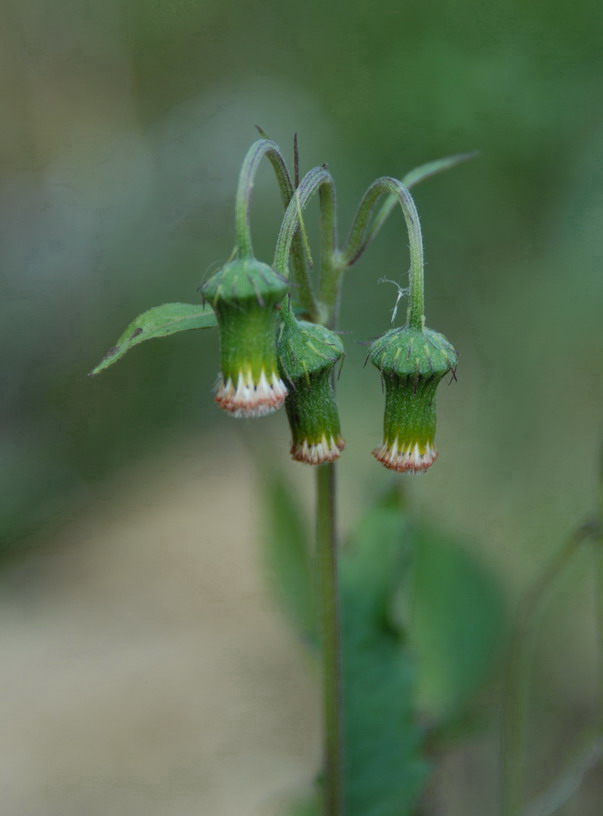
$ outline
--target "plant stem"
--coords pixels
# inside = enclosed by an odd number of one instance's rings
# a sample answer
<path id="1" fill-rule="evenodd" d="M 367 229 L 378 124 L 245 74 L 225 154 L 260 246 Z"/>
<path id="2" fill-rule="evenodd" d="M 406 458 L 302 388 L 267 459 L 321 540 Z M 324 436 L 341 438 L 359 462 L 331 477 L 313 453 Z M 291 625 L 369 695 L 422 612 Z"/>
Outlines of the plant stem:
<path id="1" fill-rule="evenodd" d="M 343 785 L 342 691 L 339 593 L 338 588 L 338 551 L 336 529 L 336 473 L 334 464 L 326 464 L 316 468 L 316 527 L 319 604 L 323 673 L 324 756 L 325 764 L 324 793 L 324 816 L 342 816 Z"/>
<path id="2" fill-rule="evenodd" d="M 322 167 L 318 167 L 309 171 L 302 180 L 287 208 L 281 226 L 274 255 L 273 268 L 284 277 L 288 276 L 289 255 L 292 243 L 300 225 L 302 212 L 313 194 L 324 185 L 334 187 L 333 179 L 326 169 Z M 304 276 L 295 278 L 297 299 L 304 310 L 313 321 L 318 321 L 320 317 L 320 309 L 315 297 L 311 281 L 306 269 Z"/>
<path id="3" fill-rule="evenodd" d="M 603 738 L 598 730 L 593 733 L 589 731 L 584 734 L 567 765 L 559 771 L 551 787 L 540 795 L 523 810 L 522 816 L 554 816 L 577 792 L 581 787 L 585 774 L 599 763 L 603 754 Z"/>
<path id="4" fill-rule="evenodd" d="M 603 444 L 600 450 L 599 473 L 599 501 L 597 511 L 597 533 L 594 538 L 594 557 L 595 561 L 594 570 L 595 584 L 596 626 L 597 644 L 599 701 L 598 720 L 600 732 L 603 735 Z"/>
<path id="5" fill-rule="evenodd" d="M 598 526 L 597 522 L 588 522 L 580 526 L 549 563 L 526 596 L 510 643 L 504 694 L 502 737 L 502 816 L 520 816 L 524 801 L 524 778 L 526 755 L 526 704 L 530 680 L 534 634 L 539 615 L 548 597 L 549 592 L 583 543 L 597 534 Z"/>
<path id="6" fill-rule="evenodd" d="M 461 153 L 427 163 L 412 170 L 402 178 L 402 184 L 409 189 L 429 178 L 439 173 L 454 167 L 477 156 L 478 152 Z M 365 235 L 362 244 L 357 249 L 354 255 L 354 262 L 360 257 L 368 246 L 374 239 L 397 204 L 396 196 L 388 196 L 379 209 Z"/>
<path id="7" fill-rule="evenodd" d="M 383 194 L 388 193 L 393 196 L 401 208 L 406 222 L 409 239 L 410 258 L 409 299 L 407 322 L 411 328 L 424 329 L 424 268 L 422 235 L 419 218 L 413 199 L 408 189 L 401 181 L 388 177 L 382 177 L 371 184 L 362 199 L 352 226 L 345 250 L 342 253 L 342 261 L 345 266 L 352 266 L 365 246 L 369 223 L 376 203 Z"/>
<path id="8" fill-rule="evenodd" d="M 321 269 L 318 300 L 322 318 L 325 325 L 332 329 L 336 328 L 338 319 L 341 289 L 341 276 L 345 268 L 342 262 L 338 247 L 335 188 L 333 184 L 324 184 L 320 187 L 321 237 Z"/>
<path id="9" fill-rule="evenodd" d="M 277 144 L 266 138 L 262 138 L 254 143 L 247 152 L 240 171 L 235 204 L 235 221 L 237 252 L 240 258 L 253 257 L 253 251 L 249 215 L 251 196 L 257 171 L 263 158 L 267 157 L 273 168 L 279 188 L 283 205 L 286 209 L 295 191 L 284 158 Z M 303 248 L 301 232 L 299 230 L 292 236 L 291 253 L 296 279 L 303 279 L 308 275 L 306 259 Z"/>
<path id="10" fill-rule="evenodd" d="M 319 465 L 316 470 L 316 559 L 321 650 L 323 664 L 324 816 L 342 816 L 343 788 L 342 679 L 341 664 L 340 611 L 338 587 L 338 548 L 336 528 L 336 475 L 335 464 Z M 322 238 L 321 268 L 321 281 L 333 268 L 336 255 L 336 230 L 335 191 L 333 179 L 324 167 L 316 167 L 307 173 L 298 186 L 283 219 L 276 246 L 273 267 L 280 275 L 287 276 L 290 249 L 293 238 L 301 224 L 302 212 L 314 193 L 319 191 L 320 197 Z M 298 280 L 297 298 L 311 320 L 332 324 L 336 322 L 340 279 L 330 288 L 324 302 L 317 303 L 309 276 Z M 288 307 L 283 310 L 283 319 L 292 319 Z"/>

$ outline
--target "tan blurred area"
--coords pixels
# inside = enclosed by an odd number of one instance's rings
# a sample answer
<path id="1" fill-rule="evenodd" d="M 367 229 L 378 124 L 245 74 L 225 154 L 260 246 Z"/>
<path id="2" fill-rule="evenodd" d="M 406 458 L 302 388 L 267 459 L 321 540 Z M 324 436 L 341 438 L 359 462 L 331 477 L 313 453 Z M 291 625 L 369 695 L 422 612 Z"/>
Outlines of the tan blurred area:
<path id="1" fill-rule="evenodd" d="M 39 554 L 4 572 L 0 594 L 0 650 L 3 660 L 0 706 L 2 816 L 94 816 L 104 814 L 115 816 L 272 815 L 287 797 L 310 787 L 318 760 L 318 707 L 314 670 L 266 595 L 258 550 L 258 501 L 255 473 L 238 450 L 213 450 L 205 436 L 128 471 L 105 487 L 88 511 L 73 519 Z"/>

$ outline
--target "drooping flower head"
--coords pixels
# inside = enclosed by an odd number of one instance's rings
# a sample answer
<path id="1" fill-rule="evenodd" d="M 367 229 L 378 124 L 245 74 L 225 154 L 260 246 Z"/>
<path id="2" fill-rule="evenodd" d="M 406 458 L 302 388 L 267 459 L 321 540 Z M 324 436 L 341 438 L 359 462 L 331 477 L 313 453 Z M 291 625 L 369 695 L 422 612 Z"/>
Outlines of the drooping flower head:
<path id="1" fill-rule="evenodd" d="M 385 407 L 383 444 L 373 451 L 373 455 L 388 468 L 401 472 L 418 472 L 427 470 L 438 456 L 434 443 L 436 424 L 436 390 L 441 379 L 456 367 L 457 359 L 455 350 L 444 336 L 428 329 L 417 329 L 408 327 L 393 329 L 372 343 L 370 354 L 371 361 L 381 372 L 386 398 Z"/>
<path id="2" fill-rule="evenodd" d="M 244 258 L 230 262 L 208 280 L 202 288 L 203 299 L 210 303 L 216 313 L 220 337 L 221 369 L 218 380 L 215 401 L 233 417 L 260 417 L 275 411 L 285 400 L 287 389 L 279 376 L 276 352 L 276 335 L 279 318 L 277 308 L 288 290 L 288 283 L 268 266 L 252 258 Z"/>
<path id="3" fill-rule="evenodd" d="M 344 351 L 340 338 L 322 325 L 297 320 L 290 314 L 282 323 L 278 346 L 279 370 L 287 385 L 288 395 L 285 404 L 292 436 L 291 455 L 294 460 L 314 465 L 335 461 L 344 447 L 333 385 L 334 366 L 343 357 Z"/>

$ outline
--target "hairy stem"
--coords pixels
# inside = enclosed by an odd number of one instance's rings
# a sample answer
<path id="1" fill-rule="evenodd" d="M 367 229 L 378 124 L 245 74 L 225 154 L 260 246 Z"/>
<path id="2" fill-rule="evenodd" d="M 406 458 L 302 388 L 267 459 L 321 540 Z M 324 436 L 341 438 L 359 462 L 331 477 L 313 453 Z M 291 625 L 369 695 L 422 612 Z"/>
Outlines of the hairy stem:
<path id="1" fill-rule="evenodd" d="M 423 244 L 419 217 L 412 197 L 408 189 L 401 181 L 388 177 L 383 177 L 373 182 L 364 195 L 351 228 L 346 248 L 342 253 L 342 261 L 346 267 L 352 265 L 357 258 L 359 249 L 364 246 L 369 223 L 376 203 L 381 196 L 388 193 L 393 196 L 402 209 L 408 231 L 410 255 L 409 302 L 407 321 L 410 327 L 420 329 L 424 328 L 424 275 Z"/>
<path id="2" fill-rule="evenodd" d="M 343 785 L 342 687 L 339 595 L 338 588 L 338 552 L 336 528 L 336 473 L 334 464 L 325 464 L 316 469 L 316 531 L 320 624 L 323 665 L 323 703 L 325 778 L 324 783 L 324 816 L 342 816 Z"/>
<path id="3" fill-rule="evenodd" d="M 342 683 L 341 664 L 340 613 L 338 586 L 338 548 L 336 526 L 336 471 L 334 463 L 318 466 L 316 473 L 316 554 L 323 677 L 324 791 L 324 816 L 342 816 L 343 786 Z M 316 190 L 320 193 L 322 242 L 322 259 L 321 280 L 331 268 L 336 251 L 335 188 L 332 178 L 324 167 L 312 169 L 302 180 L 285 214 L 275 249 L 274 269 L 286 276 L 291 239 L 301 222 L 302 211 Z M 336 320 L 336 308 L 339 298 L 339 284 L 335 285 L 329 292 L 324 302 L 316 302 L 310 280 L 300 280 L 299 284 L 298 299 L 311 319 L 333 324 Z"/>
<path id="4" fill-rule="evenodd" d="M 277 242 L 273 264 L 274 269 L 287 278 L 289 255 L 293 239 L 299 229 L 303 210 L 316 191 L 320 189 L 323 185 L 331 188 L 334 201 L 334 183 L 332 177 L 324 167 L 317 167 L 307 173 L 302 180 L 287 208 L 281 226 Z M 294 280 L 297 285 L 296 296 L 302 308 L 313 321 L 318 321 L 322 315 L 319 305 L 316 300 L 309 274 L 305 274 L 301 277 Z"/>
<path id="5" fill-rule="evenodd" d="M 338 320 L 341 286 L 341 275 L 344 269 L 338 250 L 338 243 L 336 213 L 336 201 L 334 184 L 323 184 L 320 188 L 321 232 L 322 239 L 321 254 L 321 269 L 319 291 L 319 304 L 322 314 L 323 322 L 330 328 L 335 328 Z"/>
<path id="6" fill-rule="evenodd" d="M 256 173 L 263 158 L 267 157 L 273 168 L 285 210 L 293 197 L 294 189 L 284 157 L 276 144 L 267 138 L 262 138 L 254 143 L 247 152 L 240 171 L 235 204 L 235 221 L 237 252 L 241 258 L 253 257 L 253 249 L 249 215 L 251 199 Z M 301 232 L 298 230 L 292 237 L 290 250 L 296 279 L 308 276 L 306 257 L 303 248 Z"/>
<path id="7" fill-rule="evenodd" d="M 402 184 L 409 189 L 439 173 L 452 168 L 479 155 L 477 151 L 454 155 L 433 161 L 420 166 L 407 173 L 402 179 Z M 350 247 L 348 251 L 352 260 L 349 265 L 356 262 L 380 231 L 389 216 L 397 205 L 396 197 L 390 195 L 382 204 L 370 224 L 361 243 L 354 247 Z"/>
<path id="8" fill-rule="evenodd" d="M 325 167 L 316 167 L 307 174 L 298 185 L 287 208 L 278 238 L 273 265 L 276 271 L 286 278 L 292 241 L 303 229 L 302 212 L 313 194 L 319 190 L 322 240 L 320 280 L 317 300 L 307 269 L 295 277 L 297 299 L 310 319 L 336 329 L 344 270 L 351 265 L 376 234 L 391 211 L 390 200 L 401 206 L 409 233 L 411 264 L 408 322 L 412 327 L 424 328 L 423 249 L 419 218 L 412 198 L 406 186 L 397 180 L 385 177 L 376 181 L 365 194 L 352 228 L 346 252 L 338 250 L 335 188 L 333 180 Z M 334 464 L 318 466 L 316 473 L 316 522 L 318 586 L 323 672 L 324 755 L 325 768 L 324 791 L 324 816 L 342 816 L 344 796 L 343 695 L 342 683 L 340 607 L 338 593 L 338 550 L 336 526 L 336 469 Z M 442 160 L 419 168 L 409 176 L 411 183 L 416 183 L 467 158 L 463 156 Z M 383 194 L 390 194 L 370 228 L 369 223 L 375 204 Z M 293 319 L 289 306 L 285 306 L 282 319 Z"/>

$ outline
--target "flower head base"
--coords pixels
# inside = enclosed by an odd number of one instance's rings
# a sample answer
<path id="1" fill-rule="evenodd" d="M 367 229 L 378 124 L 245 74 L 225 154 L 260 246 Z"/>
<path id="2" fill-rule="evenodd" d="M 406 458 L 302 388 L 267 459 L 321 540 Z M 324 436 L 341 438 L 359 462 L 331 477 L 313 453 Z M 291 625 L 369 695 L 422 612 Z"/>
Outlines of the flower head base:
<path id="1" fill-rule="evenodd" d="M 283 323 L 278 345 L 280 370 L 289 390 L 285 405 L 292 435 L 291 455 L 294 460 L 314 465 L 332 462 L 339 458 L 344 442 L 340 433 L 340 424 L 333 386 L 333 368 L 344 353 L 342 344 L 338 336 L 321 325 L 297 321 L 291 314 Z"/>
<path id="2" fill-rule="evenodd" d="M 221 374 L 217 384 L 215 401 L 226 411 L 236 418 L 246 418 L 266 416 L 276 410 L 283 402 L 287 394 L 287 390 L 282 381 L 275 373 L 268 379 L 263 368 L 258 379 L 254 380 L 251 368 L 245 373 L 241 370 L 235 383 L 229 378 L 225 383 Z"/>
<path id="3" fill-rule="evenodd" d="M 203 299 L 211 304 L 216 314 L 220 336 L 221 366 L 216 392 L 216 402 L 233 417 L 259 417 L 271 413 L 283 404 L 287 390 L 279 375 L 276 351 L 276 335 L 279 319 L 277 307 L 289 288 L 287 283 L 268 266 L 253 259 L 239 259 L 229 263 L 207 281 L 202 290 Z"/>
<path id="4" fill-rule="evenodd" d="M 437 386 L 442 378 L 456 366 L 457 358 L 453 347 L 442 335 L 427 329 L 413 329 L 407 327 L 392 330 L 374 342 L 370 354 L 371 361 L 381 372 L 386 394 L 383 444 L 373 451 L 373 455 L 388 468 L 401 472 L 421 472 L 427 470 L 438 456 L 434 443 L 436 424 L 436 411 L 435 402 Z"/>
<path id="5" fill-rule="evenodd" d="M 397 446 L 397 438 L 391 447 L 384 443 L 381 447 L 374 449 L 373 454 L 377 460 L 384 464 L 387 468 L 401 472 L 409 472 L 413 473 L 425 471 L 431 466 L 438 456 L 438 452 L 428 443 L 425 447 L 421 448 L 417 442 L 413 447 L 408 446 L 399 450 Z"/>

